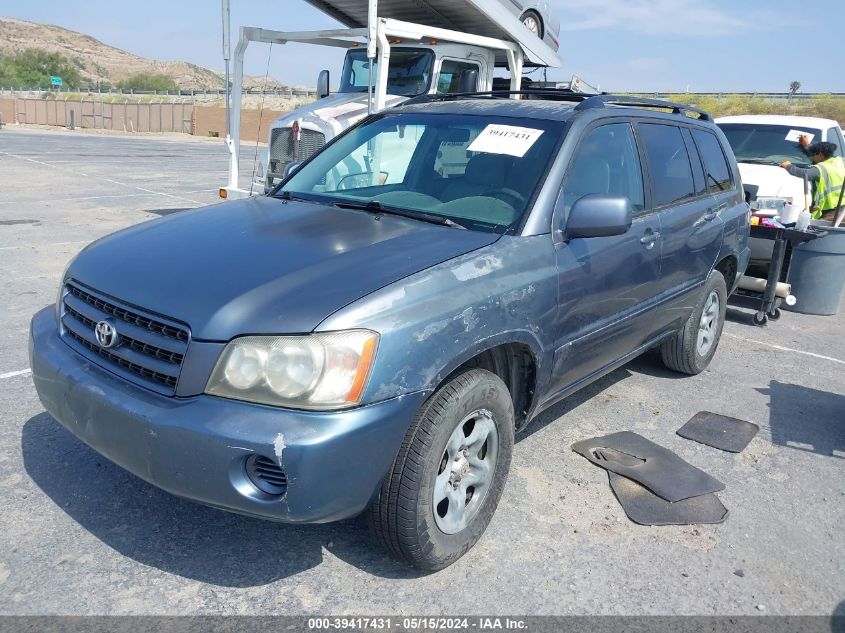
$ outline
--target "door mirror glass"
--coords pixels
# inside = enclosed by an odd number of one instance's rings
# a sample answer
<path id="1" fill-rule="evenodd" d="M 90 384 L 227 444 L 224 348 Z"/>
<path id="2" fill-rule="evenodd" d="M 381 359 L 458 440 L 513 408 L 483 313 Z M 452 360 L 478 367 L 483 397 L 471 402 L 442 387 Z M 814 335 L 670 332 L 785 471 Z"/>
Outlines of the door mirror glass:
<path id="1" fill-rule="evenodd" d="M 566 237 L 570 239 L 614 236 L 626 233 L 631 227 L 633 215 L 633 207 L 628 197 L 616 197 L 599 194 L 588 194 L 575 202 L 570 211 L 565 230 Z"/>
<path id="2" fill-rule="evenodd" d="M 329 70 L 324 69 L 318 74 L 317 86 L 316 90 L 318 99 L 322 99 L 330 95 L 330 74 Z"/>

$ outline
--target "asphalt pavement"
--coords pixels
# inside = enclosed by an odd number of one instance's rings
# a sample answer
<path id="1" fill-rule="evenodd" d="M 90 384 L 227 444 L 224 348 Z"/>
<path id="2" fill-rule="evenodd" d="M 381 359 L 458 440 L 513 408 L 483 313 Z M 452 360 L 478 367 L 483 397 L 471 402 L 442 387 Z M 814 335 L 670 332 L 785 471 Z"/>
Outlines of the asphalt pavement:
<path id="1" fill-rule="evenodd" d="M 698 377 L 677 377 L 647 354 L 544 413 L 517 441 L 509 480 L 496 515 L 481 542 L 457 564 L 426 576 L 393 561 L 373 543 L 362 520 L 315 526 L 286 526 L 222 512 L 170 496 L 111 464 L 60 427 L 39 404 L 28 370 L 27 335 L 30 316 L 55 300 L 60 276 L 70 258 L 93 240 L 121 228 L 216 201 L 216 190 L 227 174 L 227 153 L 222 141 L 176 137 L 134 137 L 9 128 L 0 129 L 0 443 L 0 614 L 767 614 L 845 614 L 845 312 L 834 318 L 788 314 L 764 328 L 752 327 L 748 312 L 731 309 L 723 340 L 711 368 Z M 573 441 L 630 429 L 672 450 L 726 484 L 720 498 L 731 513 L 722 525 L 644 528 L 629 521 L 611 493 L 606 473 L 570 450 Z M 762 430 L 743 453 L 732 455 L 678 437 L 674 432 L 698 411 L 712 411 L 757 423 Z M 251 172 L 251 153 L 244 161 L 243 173 Z"/>

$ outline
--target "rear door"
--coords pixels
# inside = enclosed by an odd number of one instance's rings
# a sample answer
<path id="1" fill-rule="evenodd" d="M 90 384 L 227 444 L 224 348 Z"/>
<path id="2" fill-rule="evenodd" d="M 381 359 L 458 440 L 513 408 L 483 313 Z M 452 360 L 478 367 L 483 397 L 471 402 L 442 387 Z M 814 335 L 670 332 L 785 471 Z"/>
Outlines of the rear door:
<path id="1" fill-rule="evenodd" d="M 660 276 L 661 230 L 658 214 L 647 211 L 641 166 L 632 123 L 613 119 L 585 132 L 567 171 L 555 213 L 554 228 L 563 226 L 573 203 L 587 194 L 601 194 L 628 198 L 636 211 L 631 230 L 619 236 L 559 240 L 556 246 L 556 258 L 559 274 L 559 308 L 557 322 L 557 339 L 550 399 L 629 353 L 649 338 L 652 332 L 646 308 L 653 295 Z"/>
<path id="2" fill-rule="evenodd" d="M 721 200 L 711 193 L 709 183 L 717 190 L 723 183 L 713 181 L 714 176 L 704 170 L 689 128 L 668 123 L 639 122 L 638 133 L 646 161 L 653 208 L 660 216 L 663 251 L 661 263 L 660 302 L 670 302 L 669 307 L 685 308 L 696 295 L 693 291 L 702 284 L 716 260 L 722 244 Z M 674 319 L 671 309 L 660 314 L 663 318 Z M 679 306 L 670 305 L 675 299 L 682 299 Z M 721 149 L 715 136 L 708 132 L 717 145 Z"/>

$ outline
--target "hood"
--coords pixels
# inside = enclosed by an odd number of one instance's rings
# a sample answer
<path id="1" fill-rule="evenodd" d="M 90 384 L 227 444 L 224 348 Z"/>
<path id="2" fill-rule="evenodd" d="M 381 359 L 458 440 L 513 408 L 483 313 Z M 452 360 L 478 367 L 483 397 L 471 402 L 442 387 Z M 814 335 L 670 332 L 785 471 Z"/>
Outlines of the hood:
<path id="1" fill-rule="evenodd" d="M 455 229 L 394 216 L 378 216 L 365 212 L 258 196 L 190 211 L 135 226 L 97 241 L 83 250 L 69 268 L 68 277 L 130 305 L 187 323 L 195 339 L 224 341 L 243 334 L 307 333 L 335 311 L 376 290 L 426 268 L 495 242 L 498 234 Z"/>
<path id="2" fill-rule="evenodd" d="M 739 162 L 738 166 L 744 184 L 758 185 L 758 197 L 792 198 L 793 203 L 785 206 L 781 221 L 788 224 L 797 221 L 799 212 L 805 208 L 803 180 L 790 175 L 786 170 L 778 166 L 753 164 Z"/>
<path id="3" fill-rule="evenodd" d="M 339 133 L 365 117 L 368 111 L 367 94 L 363 93 L 336 93 L 315 102 L 276 119 L 272 124 L 272 128 L 286 127 L 291 125 L 294 120 L 299 120 L 304 124 L 326 131 L 326 126 L 330 126 L 335 135 Z M 386 100 L 386 107 L 394 106 L 408 99 L 408 97 L 387 95 Z"/>
<path id="4" fill-rule="evenodd" d="M 743 163 L 738 164 L 743 183 L 759 186 L 759 196 L 784 197 L 793 197 L 796 204 L 802 203 L 804 192 L 802 179 L 792 176 L 784 169 L 778 166 Z"/>

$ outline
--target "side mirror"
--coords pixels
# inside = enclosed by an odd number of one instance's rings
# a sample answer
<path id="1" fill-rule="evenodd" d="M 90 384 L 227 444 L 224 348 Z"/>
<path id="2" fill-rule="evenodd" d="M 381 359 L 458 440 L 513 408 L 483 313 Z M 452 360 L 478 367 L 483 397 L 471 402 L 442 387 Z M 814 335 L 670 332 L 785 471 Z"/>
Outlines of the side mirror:
<path id="1" fill-rule="evenodd" d="M 283 172 L 283 178 L 285 180 L 291 176 L 299 169 L 302 164 L 302 161 L 293 161 L 288 163 L 285 168 Z"/>
<path id="2" fill-rule="evenodd" d="M 316 90 L 318 99 L 322 99 L 330 95 L 330 71 L 325 69 L 319 72 Z"/>
<path id="3" fill-rule="evenodd" d="M 478 70 L 473 69 L 462 71 L 460 75 L 458 93 L 473 93 L 478 91 L 478 79 L 479 75 Z"/>
<path id="4" fill-rule="evenodd" d="M 744 194 L 746 203 L 750 204 L 756 201 L 758 196 L 759 189 L 759 185 L 755 185 L 743 183 Z"/>
<path id="5" fill-rule="evenodd" d="M 566 223 L 565 234 L 567 238 L 585 238 L 615 236 L 625 234 L 631 227 L 633 215 L 633 207 L 628 197 L 614 197 L 601 194 L 589 194 L 576 201 L 570 211 L 569 217 Z"/>

